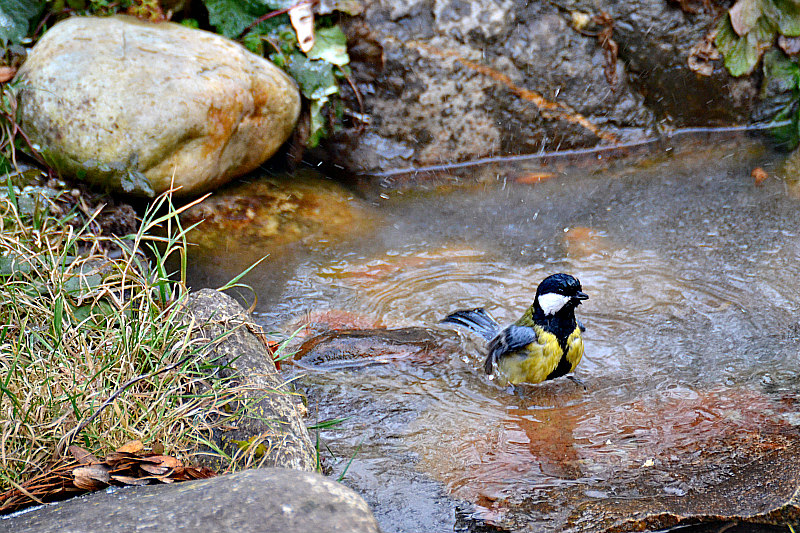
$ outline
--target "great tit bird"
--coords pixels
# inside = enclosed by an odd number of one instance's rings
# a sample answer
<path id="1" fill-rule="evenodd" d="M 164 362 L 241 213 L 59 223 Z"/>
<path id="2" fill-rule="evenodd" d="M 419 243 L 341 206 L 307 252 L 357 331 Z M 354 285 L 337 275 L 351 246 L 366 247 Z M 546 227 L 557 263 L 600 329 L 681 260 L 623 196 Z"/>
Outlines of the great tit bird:
<path id="1" fill-rule="evenodd" d="M 484 365 L 485 372 L 503 386 L 524 383 L 538 383 L 563 376 L 575 370 L 585 352 L 581 334 L 586 328 L 575 318 L 574 309 L 589 296 L 583 292 L 579 280 L 568 274 L 558 273 L 547 277 L 539 284 L 533 303 L 520 319 L 501 330 L 499 324 L 482 308 L 456 311 L 444 318 L 441 322 L 456 324 L 479 334 L 488 341 L 488 353 Z"/>

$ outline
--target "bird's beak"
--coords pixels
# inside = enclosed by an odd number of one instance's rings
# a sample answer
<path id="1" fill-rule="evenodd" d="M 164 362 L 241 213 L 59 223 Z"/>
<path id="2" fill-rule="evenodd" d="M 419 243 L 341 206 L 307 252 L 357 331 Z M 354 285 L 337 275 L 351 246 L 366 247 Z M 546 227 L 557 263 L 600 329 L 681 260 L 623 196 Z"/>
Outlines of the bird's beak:
<path id="1" fill-rule="evenodd" d="M 589 296 L 585 293 L 581 291 L 578 291 L 573 297 L 573 299 L 578 300 L 585 300 L 589 298 Z"/>

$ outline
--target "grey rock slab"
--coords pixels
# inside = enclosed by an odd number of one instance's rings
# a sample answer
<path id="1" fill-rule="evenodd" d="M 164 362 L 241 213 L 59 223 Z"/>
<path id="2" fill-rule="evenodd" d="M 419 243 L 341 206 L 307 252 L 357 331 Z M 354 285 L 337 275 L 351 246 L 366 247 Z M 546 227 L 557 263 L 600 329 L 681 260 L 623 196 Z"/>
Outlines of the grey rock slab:
<path id="1" fill-rule="evenodd" d="M 37 42 L 17 75 L 23 86 L 19 96 L 21 125 L 44 155 L 61 173 L 124 192 L 146 195 L 168 190 L 173 179 L 179 195 L 195 194 L 212 189 L 235 177 L 253 170 L 275 153 L 292 132 L 300 111 L 300 98 L 295 82 L 275 65 L 218 35 L 172 23 L 151 23 L 124 16 L 100 18 L 74 17 L 56 24 Z"/>
<path id="2" fill-rule="evenodd" d="M 43 507 L 5 519 L 0 519 L 0 531 L 20 533 L 98 533 L 149 532 L 258 533 L 262 532 L 309 533 L 339 532 L 368 533 L 379 531 L 373 515 L 364 500 L 350 489 L 318 474 L 284 469 L 255 469 L 209 479 L 163 485 L 132 487 L 91 494 Z"/>

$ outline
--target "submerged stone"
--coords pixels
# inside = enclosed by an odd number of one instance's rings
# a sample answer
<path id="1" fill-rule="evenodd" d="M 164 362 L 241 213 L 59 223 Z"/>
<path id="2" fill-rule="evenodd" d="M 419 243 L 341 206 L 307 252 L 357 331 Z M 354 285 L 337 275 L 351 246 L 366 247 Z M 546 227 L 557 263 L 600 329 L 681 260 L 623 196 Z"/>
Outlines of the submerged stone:
<path id="1" fill-rule="evenodd" d="M 543 387 L 530 387 L 515 398 L 507 398 L 506 417 L 500 421 L 479 420 L 451 423 L 458 431 L 447 446 L 415 448 L 424 455 L 420 468 L 442 479 L 456 498 L 472 502 L 474 508 L 458 517 L 465 528 L 493 527 L 501 530 L 598 532 L 648 531 L 693 524 L 729 521 L 776 525 L 799 522 L 800 508 L 793 497 L 800 483 L 800 432 L 783 418 L 792 411 L 792 404 L 747 390 L 723 389 L 698 392 L 676 388 L 668 395 L 609 409 L 596 392 L 583 393 L 568 385 L 555 382 Z M 438 413 L 424 413 L 414 427 L 429 426 L 440 423 Z M 475 425 L 488 429 L 476 432 Z"/>
<path id="2" fill-rule="evenodd" d="M 287 245 L 298 242 L 318 246 L 360 234 L 371 226 L 371 217 L 367 209 L 342 186 L 332 181 L 309 177 L 298 176 L 292 179 L 274 178 L 263 178 L 247 183 L 237 184 L 220 192 L 185 211 L 180 218 L 184 226 L 200 222 L 199 226 L 190 232 L 189 241 L 199 246 L 200 252 L 217 258 L 220 249 L 226 249 L 225 264 L 228 268 L 233 264 L 243 269 L 267 254 L 274 258 Z"/>
<path id="3" fill-rule="evenodd" d="M 333 370 L 349 368 L 357 368 L 400 361 L 429 365 L 440 362 L 450 355 L 455 347 L 442 336 L 424 328 L 400 328 L 396 329 L 337 330 L 316 336 L 306 341 L 299 347 L 296 357 L 296 364 L 304 368 L 319 370 Z"/>
<path id="4" fill-rule="evenodd" d="M 115 190 L 147 196 L 167 190 L 173 180 L 180 196 L 206 191 L 250 171 L 272 156 L 293 130 L 301 106 L 296 84 L 276 66 L 221 36 L 172 23 L 150 23 L 123 16 L 107 18 L 74 17 L 55 25 L 35 46 L 17 75 L 24 82 L 20 97 L 21 124 L 42 153 L 61 173 Z"/>

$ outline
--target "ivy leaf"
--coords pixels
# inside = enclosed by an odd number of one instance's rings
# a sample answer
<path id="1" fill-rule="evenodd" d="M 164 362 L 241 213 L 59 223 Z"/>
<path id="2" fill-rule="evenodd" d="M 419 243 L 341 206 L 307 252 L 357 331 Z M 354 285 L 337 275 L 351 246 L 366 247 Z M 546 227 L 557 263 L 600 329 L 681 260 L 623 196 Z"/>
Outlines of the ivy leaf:
<path id="1" fill-rule="evenodd" d="M 0 0 L 0 40 L 4 47 L 10 42 L 15 43 L 19 43 L 26 37 L 30 24 L 41 12 L 45 6 L 45 1 L 41 0 Z"/>
<path id="2" fill-rule="evenodd" d="M 317 29 L 315 42 L 313 47 L 307 54 L 308 58 L 314 60 L 318 59 L 341 67 L 349 63 L 349 57 L 347 53 L 347 47 L 346 38 L 341 29 L 337 26 L 326 28 Z"/>

